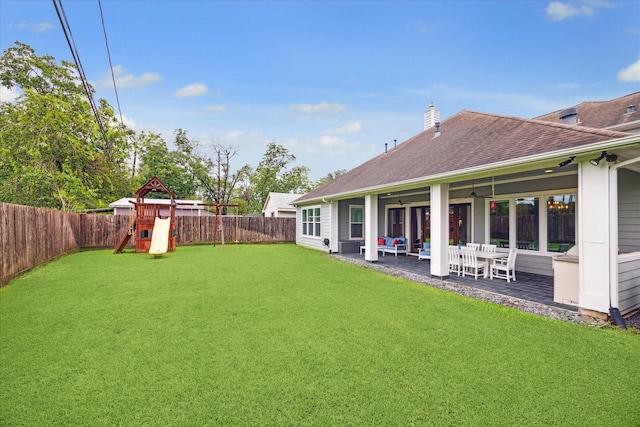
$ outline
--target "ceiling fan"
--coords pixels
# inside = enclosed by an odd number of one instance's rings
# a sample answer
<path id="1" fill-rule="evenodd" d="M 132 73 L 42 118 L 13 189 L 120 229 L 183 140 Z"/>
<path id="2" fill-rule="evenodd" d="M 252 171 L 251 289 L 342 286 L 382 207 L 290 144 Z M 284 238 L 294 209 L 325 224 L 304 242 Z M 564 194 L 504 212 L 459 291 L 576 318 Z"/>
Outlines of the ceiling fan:
<path id="1" fill-rule="evenodd" d="M 475 191 L 475 180 L 472 180 L 472 191 L 469 195 L 468 197 L 473 198 L 495 198 L 494 178 L 492 176 L 492 185 L 491 183 L 492 189 L 492 194 L 490 195 L 478 195 Z"/>

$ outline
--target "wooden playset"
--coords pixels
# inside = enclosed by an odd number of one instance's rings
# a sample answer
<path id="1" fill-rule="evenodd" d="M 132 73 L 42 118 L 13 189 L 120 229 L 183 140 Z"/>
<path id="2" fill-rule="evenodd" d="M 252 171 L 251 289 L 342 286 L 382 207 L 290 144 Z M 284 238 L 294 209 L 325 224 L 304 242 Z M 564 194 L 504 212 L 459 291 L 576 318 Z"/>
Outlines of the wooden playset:
<path id="1" fill-rule="evenodd" d="M 135 217 L 126 233 L 115 248 L 114 253 L 121 252 L 135 233 L 136 253 L 148 253 L 151 244 L 155 221 L 156 218 L 170 218 L 169 234 L 167 251 L 174 252 L 176 245 L 176 232 L 175 211 L 176 203 L 175 196 L 166 185 L 163 184 L 157 177 L 153 177 L 136 191 L 136 202 L 130 202 L 134 204 Z M 146 203 L 144 199 L 150 193 L 166 193 L 169 197 L 168 204 Z"/>
<path id="2" fill-rule="evenodd" d="M 134 203 L 134 214 L 131 218 L 128 230 L 123 236 L 114 250 L 114 254 L 121 253 L 132 237 L 135 236 L 135 243 L 136 253 L 148 253 L 152 244 L 154 229 L 156 218 L 169 219 L 168 242 L 166 251 L 173 252 L 176 247 L 176 206 L 184 204 L 176 201 L 175 196 L 166 185 L 161 182 L 157 177 L 153 177 L 136 191 L 136 199 Z M 221 207 L 238 207 L 238 204 L 202 203 L 197 203 L 196 206 L 204 206 L 215 207 L 214 234 L 214 246 L 216 238 L 220 235 L 223 251 L 224 249 L 224 230 L 222 224 Z M 150 193 L 164 193 L 168 195 L 167 203 L 145 203 L 145 197 Z M 195 206 L 189 202 L 188 206 Z"/>

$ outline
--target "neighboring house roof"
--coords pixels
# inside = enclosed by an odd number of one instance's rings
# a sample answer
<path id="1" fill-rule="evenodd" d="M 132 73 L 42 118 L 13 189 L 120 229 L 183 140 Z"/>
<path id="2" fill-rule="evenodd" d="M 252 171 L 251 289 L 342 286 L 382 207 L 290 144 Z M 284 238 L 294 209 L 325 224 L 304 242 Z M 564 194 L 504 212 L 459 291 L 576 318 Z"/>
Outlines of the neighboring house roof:
<path id="1" fill-rule="evenodd" d="M 329 183 L 297 199 L 295 203 L 321 200 L 326 197 L 363 194 L 367 189 L 379 188 L 399 183 L 430 179 L 493 165 L 500 166 L 507 162 L 528 161 L 533 157 L 581 147 L 600 142 L 630 136 L 626 133 L 533 120 L 463 110 L 441 123 L 437 137 L 435 128 L 431 128 L 398 145 L 396 149 L 383 153 L 353 169 Z"/>
<path id="2" fill-rule="evenodd" d="M 267 207 L 271 205 L 275 206 L 277 211 L 291 212 L 295 212 L 296 208 L 290 203 L 297 199 L 301 196 L 301 194 L 283 193 L 270 192 L 268 195 L 262 210 L 263 214 L 267 209 Z"/>
<path id="3" fill-rule="evenodd" d="M 640 121 L 640 92 L 636 92 L 616 99 L 605 101 L 589 101 L 583 102 L 575 106 L 549 113 L 535 118 L 535 120 L 540 120 L 558 123 L 562 123 L 560 116 L 562 112 L 568 113 L 568 109 L 575 109 L 577 122 L 578 126 L 602 129 L 614 127 L 622 127 L 627 124 Z"/>

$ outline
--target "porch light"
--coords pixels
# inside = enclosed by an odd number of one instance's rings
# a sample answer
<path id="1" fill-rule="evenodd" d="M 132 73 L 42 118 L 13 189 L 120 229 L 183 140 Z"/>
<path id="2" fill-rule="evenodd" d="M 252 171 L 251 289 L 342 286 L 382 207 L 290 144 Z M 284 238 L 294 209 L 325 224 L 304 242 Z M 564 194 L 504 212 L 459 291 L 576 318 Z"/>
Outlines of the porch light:
<path id="1" fill-rule="evenodd" d="M 605 158 L 607 156 L 607 152 L 606 151 L 602 151 L 600 156 L 598 158 L 589 160 L 589 163 L 593 165 L 594 166 L 598 166 L 601 160 Z"/>
<path id="2" fill-rule="evenodd" d="M 615 154 L 609 154 L 605 151 L 602 151 L 600 156 L 595 159 L 591 159 L 589 162 L 593 165 L 597 167 L 602 159 L 606 159 L 607 162 L 614 162 L 617 160 L 618 156 Z"/>

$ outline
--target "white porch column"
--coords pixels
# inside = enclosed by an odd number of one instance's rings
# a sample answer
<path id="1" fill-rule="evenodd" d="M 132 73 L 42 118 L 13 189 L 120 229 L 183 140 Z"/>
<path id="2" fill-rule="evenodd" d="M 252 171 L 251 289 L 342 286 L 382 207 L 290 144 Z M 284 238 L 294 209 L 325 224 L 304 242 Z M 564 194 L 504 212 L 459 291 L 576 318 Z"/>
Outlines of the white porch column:
<path id="1" fill-rule="evenodd" d="M 331 252 L 336 253 L 339 251 L 339 239 L 338 234 L 339 220 L 338 213 L 339 201 L 333 201 L 329 203 L 330 215 L 330 225 L 331 223 L 330 232 L 330 245 L 329 247 Z"/>
<path id="2" fill-rule="evenodd" d="M 449 274 L 448 253 L 449 237 L 449 206 L 448 202 L 449 188 L 448 184 L 431 185 L 431 192 L 430 196 L 431 200 L 430 211 L 431 237 L 431 252 L 430 271 L 431 275 L 439 277 L 447 277 Z"/>
<path id="3" fill-rule="evenodd" d="M 602 161 L 597 167 L 585 162 L 580 163 L 578 175 L 578 229 L 577 244 L 579 244 L 579 308 L 607 313 L 609 308 L 610 268 L 609 199 L 609 180 L 608 165 L 606 161 Z"/>
<path id="4" fill-rule="evenodd" d="M 365 229 L 364 235 L 365 239 L 365 261 L 376 262 L 378 261 L 377 241 L 378 237 L 378 195 L 365 195 L 364 219 Z"/>

